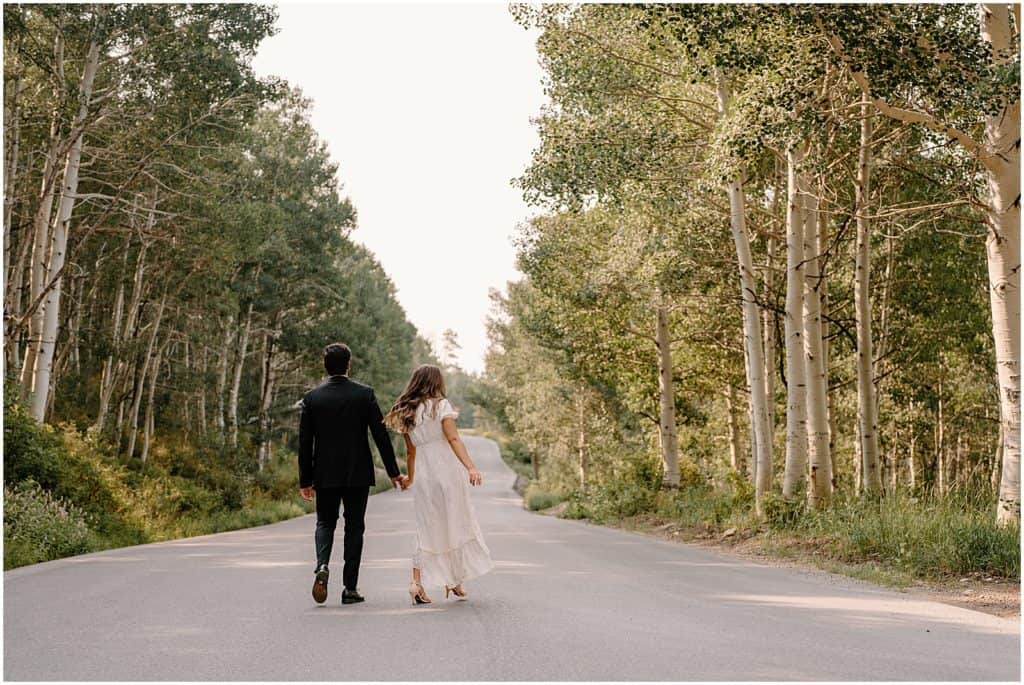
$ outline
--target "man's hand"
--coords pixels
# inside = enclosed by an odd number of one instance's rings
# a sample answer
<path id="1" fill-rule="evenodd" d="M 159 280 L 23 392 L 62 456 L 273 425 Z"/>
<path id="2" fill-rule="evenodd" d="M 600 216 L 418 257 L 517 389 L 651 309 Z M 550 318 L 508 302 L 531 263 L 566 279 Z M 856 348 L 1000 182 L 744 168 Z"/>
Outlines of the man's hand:
<path id="1" fill-rule="evenodd" d="M 299 489 L 300 496 L 307 501 L 312 501 L 314 496 L 314 491 L 312 487 L 304 487 Z"/>
<path id="2" fill-rule="evenodd" d="M 391 480 L 394 488 L 400 488 L 404 477 L 401 475 L 397 475 L 399 476 L 392 477 Z"/>

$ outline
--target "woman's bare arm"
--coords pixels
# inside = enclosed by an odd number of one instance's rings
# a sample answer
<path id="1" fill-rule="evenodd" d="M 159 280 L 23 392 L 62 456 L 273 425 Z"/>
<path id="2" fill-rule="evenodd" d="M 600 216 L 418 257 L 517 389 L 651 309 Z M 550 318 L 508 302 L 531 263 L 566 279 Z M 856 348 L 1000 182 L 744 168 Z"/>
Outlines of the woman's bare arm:
<path id="1" fill-rule="evenodd" d="M 482 485 L 482 476 L 473 463 L 460 437 L 453 418 L 449 417 L 442 420 L 442 428 L 444 435 L 456 456 L 469 472 L 470 480 L 471 485 Z"/>
<path id="2" fill-rule="evenodd" d="M 415 463 L 416 449 L 408 434 L 403 434 L 406 449 L 407 463 L 407 473 L 402 484 L 402 490 L 407 489 L 412 482 L 414 477 Z"/>

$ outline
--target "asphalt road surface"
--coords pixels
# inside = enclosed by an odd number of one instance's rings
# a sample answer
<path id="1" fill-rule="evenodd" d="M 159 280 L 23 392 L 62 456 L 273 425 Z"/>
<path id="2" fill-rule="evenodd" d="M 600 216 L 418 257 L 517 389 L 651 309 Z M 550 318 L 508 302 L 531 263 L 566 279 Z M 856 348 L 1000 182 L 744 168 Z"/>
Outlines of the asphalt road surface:
<path id="1" fill-rule="evenodd" d="M 259 528 L 91 554 L 4 573 L 4 677 L 11 680 L 1019 680 L 1020 670 L 1020 622 L 910 597 L 840 577 L 737 560 L 700 548 L 526 512 L 511 487 L 514 478 L 490 440 L 467 436 L 466 444 L 485 477 L 485 486 L 474 490 L 474 504 L 497 567 L 491 574 L 467 584 L 468 601 L 444 600 L 442 588 L 426 588 L 435 604 L 414 608 L 406 592 L 413 535 L 412 494 L 392 491 L 370 498 L 360 589 L 368 601 L 359 605 L 340 605 L 340 563 L 335 564 L 329 601 L 320 607 L 311 600 L 314 519 L 309 516 Z M 334 552 L 341 556 L 340 526 Z"/>

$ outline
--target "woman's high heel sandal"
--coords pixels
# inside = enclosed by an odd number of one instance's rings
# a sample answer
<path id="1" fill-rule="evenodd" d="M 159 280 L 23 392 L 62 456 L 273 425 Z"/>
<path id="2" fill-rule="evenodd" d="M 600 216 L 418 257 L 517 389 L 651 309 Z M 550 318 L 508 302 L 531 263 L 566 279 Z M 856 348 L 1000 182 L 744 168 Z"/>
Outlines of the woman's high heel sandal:
<path id="1" fill-rule="evenodd" d="M 445 596 L 447 600 L 450 592 L 460 599 L 468 597 L 463 589 L 461 588 L 461 584 L 453 587 L 445 586 Z"/>
<path id="2" fill-rule="evenodd" d="M 433 602 L 426 594 L 421 584 L 414 582 L 410 583 L 408 590 L 411 598 L 414 605 L 421 604 L 428 604 Z"/>

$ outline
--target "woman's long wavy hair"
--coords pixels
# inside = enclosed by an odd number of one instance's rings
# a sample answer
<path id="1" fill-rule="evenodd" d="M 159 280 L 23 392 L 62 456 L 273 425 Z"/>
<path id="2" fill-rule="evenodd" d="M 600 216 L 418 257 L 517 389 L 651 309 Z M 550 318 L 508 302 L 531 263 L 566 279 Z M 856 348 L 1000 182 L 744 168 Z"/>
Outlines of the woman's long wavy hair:
<path id="1" fill-rule="evenodd" d="M 432 365 L 421 365 L 414 372 L 405 389 L 383 420 L 390 428 L 400 433 L 407 433 L 414 427 L 417 410 L 420 404 L 429 399 L 439 399 L 444 398 L 446 392 L 444 379 L 439 367 Z"/>

